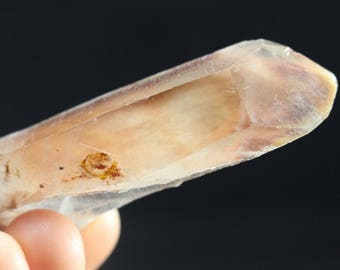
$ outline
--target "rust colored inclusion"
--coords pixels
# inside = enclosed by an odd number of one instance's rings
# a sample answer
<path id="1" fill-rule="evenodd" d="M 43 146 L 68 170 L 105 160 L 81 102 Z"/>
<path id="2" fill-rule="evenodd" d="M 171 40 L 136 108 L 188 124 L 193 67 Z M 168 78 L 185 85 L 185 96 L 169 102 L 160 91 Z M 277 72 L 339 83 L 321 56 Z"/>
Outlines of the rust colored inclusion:
<path id="1" fill-rule="evenodd" d="M 89 174 L 93 177 L 105 180 L 105 179 L 110 178 L 114 178 L 118 176 L 122 176 L 121 171 L 118 167 L 117 164 L 108 154 L 100 152 L 95 152 L 97 153 L 89 154 L 81 163 L 81 167 Z"/>

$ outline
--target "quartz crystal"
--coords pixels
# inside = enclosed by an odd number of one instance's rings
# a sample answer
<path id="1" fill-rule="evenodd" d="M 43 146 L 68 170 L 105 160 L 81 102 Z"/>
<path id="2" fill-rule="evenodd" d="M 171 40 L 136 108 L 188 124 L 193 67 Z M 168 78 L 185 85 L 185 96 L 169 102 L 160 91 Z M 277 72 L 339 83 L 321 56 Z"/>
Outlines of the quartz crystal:
<path id="1" fill-rule="evenodd" d="M 310 132 L 329 115 L 337 89 L 337 81 L 333 74 L 309 59 L 285 46 L 264 39 L 241 42 L 104 95 L 21 131 L 11 134 L 0 139 L 0 224 L 4 226 L 20 213 L 37 208 L 46 208 L 58 211 L 68 216 L 81 226 L 97 215 L 112 208 L 120 207 L 138 198 L 169 187 L 179 186 L 182 182 L 204 174 L 254 158 L 294 140 Z"/>

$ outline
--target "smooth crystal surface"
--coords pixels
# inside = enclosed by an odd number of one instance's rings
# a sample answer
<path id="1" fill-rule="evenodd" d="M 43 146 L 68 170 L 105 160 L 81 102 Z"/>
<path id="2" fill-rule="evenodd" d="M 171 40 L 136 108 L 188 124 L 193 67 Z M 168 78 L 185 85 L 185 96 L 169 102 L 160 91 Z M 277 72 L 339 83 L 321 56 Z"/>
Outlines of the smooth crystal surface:
<path id="1" fill-rule="evenodd" d="M 81 226 L 96 215 L 115 207 L 120 207 L 136 199 L 168 187 L 178 186 L 184 181 L 215 170 L 254 158 L 294 140 L 310 132 L 328 116 L 336 93 L 337 83 L 334 75 L 314 62 L 285 46 L 265 40 L 253 40 L 239 43 L 109 93 L 26 129 L 0 139 L 0 224 L 6 225 L 18 214 L 34 208 L 47 208 L 56 210 L 70 217 Z"/>

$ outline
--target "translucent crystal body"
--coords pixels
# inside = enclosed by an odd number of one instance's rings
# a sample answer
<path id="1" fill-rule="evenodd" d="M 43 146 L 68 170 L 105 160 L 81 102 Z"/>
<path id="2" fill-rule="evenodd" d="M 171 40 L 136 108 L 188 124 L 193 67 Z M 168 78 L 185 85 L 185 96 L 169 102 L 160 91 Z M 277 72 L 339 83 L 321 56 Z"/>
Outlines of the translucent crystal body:
<path id="1" fill-rule="evenodd" d="M 215 170 L 254 158 L 307 134 L 322 122 L 330 112 L 338 85 L 333 74 L 290 48 L 264 40 L 242 42 L 111 92 L 22 131 L 6 136 L 0 140 L 0 224 L 5 225 L 18 214 L 33 208 L 50 208 L 68 215 L 81 225 L 94 216 L 114 207 L 119 207 L 138 198 L 165 188 L 179 185 L 184 181 Z"/>

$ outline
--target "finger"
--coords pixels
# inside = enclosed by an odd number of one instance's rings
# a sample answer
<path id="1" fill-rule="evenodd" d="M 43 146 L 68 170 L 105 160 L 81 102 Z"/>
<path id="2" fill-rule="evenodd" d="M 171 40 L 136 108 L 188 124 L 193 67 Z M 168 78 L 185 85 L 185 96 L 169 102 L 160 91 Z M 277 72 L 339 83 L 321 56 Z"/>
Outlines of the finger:
<path id="1" fill-rule="evenodd" d="M 19 243 L 23 250 L 30 268 L 36 270 L 72 269 L 79 270 L 85 269 L 85 258 L 83 245 L 81 236 L 75 225 L 67 218 L 59 214 L 49 210 L 33 210 L 22 215 L 15 219 L 5 230 L 8 233 Z"/>
<path id="2" fill-rule="evenodd" d="M 18 243 L 9 235 L 5 233 L 0 231 L 0 269 L 24 270 L 25 270 L 29 269 L 23 252 Z"/>
<path id="3" fill-rule="evenodd" d="M 119 214 L 117 210 L 112 210 L 100 216 L 81 230 L 85 250 L 86 262 L 86 269 L 88 270 L 97 269 L 107 258 L 111 253 L 118 241 L 120 233 L 120 221 Z"/>

